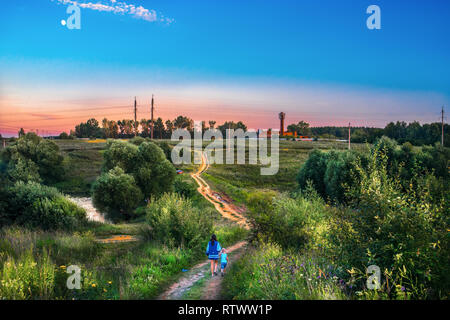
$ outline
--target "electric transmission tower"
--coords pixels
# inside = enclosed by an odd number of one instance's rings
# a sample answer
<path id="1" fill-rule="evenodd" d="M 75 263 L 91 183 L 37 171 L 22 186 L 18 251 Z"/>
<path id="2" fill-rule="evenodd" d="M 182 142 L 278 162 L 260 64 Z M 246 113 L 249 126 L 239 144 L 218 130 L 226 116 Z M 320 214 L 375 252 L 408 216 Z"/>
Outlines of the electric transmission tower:
<path id="1" fill-rule="evenodd" d="M 137 105 L 136 98 L 135 96 L 134 107 L 134 120 L 135 132 L 135 136 L 137 136 Z"/>
<path id="2" fill-rule="evenodd" d="M 151 139 L 155 138 L 154 137 L 154 98 L 152 93 L 151 108 Z"/>

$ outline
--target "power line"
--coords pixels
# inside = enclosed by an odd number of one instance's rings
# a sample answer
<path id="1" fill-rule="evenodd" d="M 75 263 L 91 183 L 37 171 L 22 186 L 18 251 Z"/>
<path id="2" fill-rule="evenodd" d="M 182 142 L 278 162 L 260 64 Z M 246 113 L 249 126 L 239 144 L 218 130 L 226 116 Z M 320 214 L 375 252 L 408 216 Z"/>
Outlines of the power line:
<path id="1" fill-rule="evenodd" d="M 135 123 L 134 121 L 135 131 L 135 136 L 137 136 L 137 105 L 136 98 L 135 96 L 134 107 L 134 119 Z"/>
<path id="2" fill-rule="evenodd" d="M 155 138 L 154 137 L 154 97 L 152 93 L 151 108 L 151 139 Z"/>
<path id="3" fill-rule="evenodd" d="M 348 132 L 348 149 L 351 150 L 351 125 L 349 121 Z"/>

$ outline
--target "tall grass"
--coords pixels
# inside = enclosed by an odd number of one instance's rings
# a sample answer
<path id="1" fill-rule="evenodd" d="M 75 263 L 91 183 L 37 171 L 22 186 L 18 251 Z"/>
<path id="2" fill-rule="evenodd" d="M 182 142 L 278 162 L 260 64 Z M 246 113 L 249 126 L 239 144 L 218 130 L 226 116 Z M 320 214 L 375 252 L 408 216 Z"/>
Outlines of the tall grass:
<path id="1" fill-rule="evenodd" d="M 283 300 L 327 300 L 346 299 L 347 297 L 344 292 L 345 284 L 333 273 L 331 269 L 321 265 L 313 258 L 296 254 L 287 254 L 276 244 L 262 244 L 260 248 L 247 252 L 243 258 L 233 264 L 225 279 L 222 294 L 226 299 Z"/>

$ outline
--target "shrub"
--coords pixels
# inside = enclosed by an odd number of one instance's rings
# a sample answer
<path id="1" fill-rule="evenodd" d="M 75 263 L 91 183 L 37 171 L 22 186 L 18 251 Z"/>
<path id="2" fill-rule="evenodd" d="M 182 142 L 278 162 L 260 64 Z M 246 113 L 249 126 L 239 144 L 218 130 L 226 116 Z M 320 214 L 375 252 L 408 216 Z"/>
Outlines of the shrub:
<path id="1" fill-rule="evenodd" d="M 328 229 L 327 220 L 330 214 L 329 209 L 321 198 L 317 194 L 311 185 L 305 190 L 305 194 L 300 194 L 294 197 L 283 194 L 275 196 L 272 192 L 264 194 L 258 193 L 249 196 L 248 204 L 250 211 L 249 215 L 253 225 L 253 238 L 259 241 L 276 243 L 284 249 L 314 249 L 321 245 L 325 245 L 326 241 L 325 235 Z"/>
<path id="2" fill-rule="evenodd" d="M 63 173 L 63 158 L 59 151 L 59 147 L 52 141 L 44 139 L 33 133 L 28 133 L 22 136 L 16 141 L 10 144 L 1 155 L 7 166 L 7 174 L 12 181 L 33 181 L 40 182 L 41 180 L 45 182 L 52 182 L 60 179 Z"/>
<path id="3" fill-rule="evenodd" d="M 326 187 L 324 181 L 325 174 L 329 157 L 328 153 L 315 149 L 310 154 L 308 159 L 301 168 L 297 177 L 297 180 L 301 189 L 306 188 L 307 182 L 311 181 L 314 187 L 320 195 L 325 197 L 326 193 Z"/>
<path id="4" fill-rule="evenodd" d="M 109 219 L 116 221 L 121 218 L 129 218 L 134 210 L 143 199 L 140 189 L 137 187 L 133 176 L 126 174 L 120 167 L 116 167 L 108 172 L 101 175 L 93 185 L 93 204 L 101 211 L 107 213 Z"/>
<path id="5" fill-rule="evenodd" d="M 163 151 L 165 155 L 166 159 L 172 163 L 171 155 L 172 149 L 169 144 L 165 141 L 156 141 L 156 143 Z"/>
<path id="6" fill-rule="evenodd" d="M 186 198 L 191 198 L 195 196 L 197 191 L 196 192 L 196 187 L 191 183 L 184 181 L 181 177 L 177 177 L 175 180 L 174 185 L 175 192 L 180 195 Z"/>
<path id="7" fill-rule="evenodd" d="M 382 151 L 373 152 L 367 170 L 357 167 L 361 175 L 361 183 L 349 191 L 352 210 L 342 210 L 334 220 L 330 233 L 330 242 L 334 244 L 332 250 L 337 261 L 346 268 L 353 268 L 361 270 L 372 264 L 379 266 L 389 278 L 384 288 L 391 298 L 395 291 L 395 285 L 401 285 L 407 292 L 416 292 L 415 298 L 423 298 L 427 295 L 436 298 L 448 292 L 450 280 L 448 275 L 450 271 L 448 263 L 449 251 L 449 239 L 446 235 L 448 230 L 448 218 L 444 212 L 448 212 L 448 203 L 434 199 L 425 184 L 420 193 L 415 193 L 413 184 L 404 194 L 399 179 L 388 175 L 388 161 L 387 154 Z M 429 292 L 419 291 L 417 283 L 427 288 Z"/>
<path id="8" fill-rule="evenodd" d="M 73 135 L 69 135 L 65 132 L 61 132 L 59 136 L 59 139 L 66 140 L 73 140 L 74 138 L 74 136 Z"/>
<path id="9" fill-rule="evenodd" d="M 153 239 L 164 243 L 172 247 L 199 248 L 211 234 L 212 226 L 212 219 L 210 214 L 201 211 L 193 206 L 191 201 L 176 194 L 164 194 L 161 198 L 151 203 L 147 209 L 147 213 L 146 220 L 152 230 Z"/>
<path id="10" fill-rule="evenodd" d="M 4 199 L 7 204 L 6 210 L 3 214 L 2 220 L 10 224 L 14 223 L 20 225 L 32 228 L 39 228 L 44 230 L 61 229 L 72 229 L 77 228 L 83 224 L 86 220 L 86 215 L 85 210 L 65 198 L 54 188 L 44 186 L 34 182 L 25 183 L 20 181 L 15 183 L 12 187 L 7 188 L 4 195 L 8 199 Z"/>

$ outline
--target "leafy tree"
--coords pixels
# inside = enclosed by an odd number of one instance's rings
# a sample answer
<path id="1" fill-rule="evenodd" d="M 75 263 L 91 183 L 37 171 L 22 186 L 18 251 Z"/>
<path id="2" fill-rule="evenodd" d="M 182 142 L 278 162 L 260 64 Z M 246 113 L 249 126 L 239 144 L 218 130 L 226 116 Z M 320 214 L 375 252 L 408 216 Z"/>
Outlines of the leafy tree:
<path id="1" fill-rule="evenodd" d="M 162 139 L 164 134 L 165 134 L 165 129 L 164 124 L 162 118 L 158 117 L 158 118 L 155 123 L 154 127 L 154 131 L 155 135 L 154 137 L 156 137 L 156 133 L 160 134 L 159 135 L 159 138 Z"/>
<path id="2" fill-rule="evenodd" d="M 25 132 L 23 128 L 21 128 L 18 133 L 18 136 L 19 138 L 25 135 Z"/>
<path id="3" fill-rule="evenodd" d="M 168 160 L 172 163 L 171 155 L 172 149 L 169 144 L 165 141 L 158 141 L 157 144 L 163 151 L 167 160 Z"/>
<path id="4" fill-rule="evenodd" d="M 166 128 L 167 138 L 170 138 L 174 129 L 174 125 L 172 121 L 168 120 L 165 122 Z"/>
<path id="5" fill-rule="evenodd" d="M 196 187 L 192 184 L 185 181 L 182 178 L 178 177 L 175 179 L 174 186 L 175 192 L 180 195 L 186 198 L 191 198 L 195 196 L 197 192 Z"/>
<path id="6" fill-rule="evenodd" d="M 105 117 L 102 121 L 102 125 L 104 134 L 106 138 L 117 138 L 119 134 L 119 128 L 117 122 L 113 120 L 109 120 L 106 118 Z"/>
<path id="7" fill-rule="evenodd" d="M 117 166 L 100 176 L 93 185 L 93 204 L 101 211 L 107 213 L 109 218 L 115 222 L 121 218 L 129 218 L 132 214 L 132 212 L 142 200 L 142 191 L 137 187 L 133 176 L 125 173 L 123 169 Z"/>
<path id="8" fill-rule="evenodd" d="M 40 137 L 33 133 L 28 133 L 9 145 L 2 154 L 3 160 L 7 167 L 7 172 L 11 180 L 16 181 L 22 181 L 51 182 L 60 179 L 63 173 L 63 167 L 62 165 L 63 157 L 60 153 L 59 148 L 53 141 L 47 140 Z"/>
<path id="9" fill-rule="evenodd" d="M 187 129 L 188 131 L 192 131 L 193 129 L 193 124 L 194 126 L 193 120 L 187 117 L 183 116 L 178 116 L 177 118 L 173 120 L 173 124 L 174 128 L 179 129 Z"/>
<path id="10" fill-rule="evenodd" d="M 247 131 L 247 126 L 241 121 L 240 121 L 236 123 L 232 121 L 227 121 L 223 124 L 218 126 L 218 130 L 220 130 L 224 138 L 226 137 L 226 130 L 229 129 L 235 129 L 233 130 L 242 129 L 244 132 Z"/>
<path id="11" fill-rule="evenodd" d="M 99 138 L 103 137 L 103 133 L 101 127 L 100 129 L 99 124 L 97 120 L 93 118 L 91 118 L 85 123 L 81 123 L 75 127 L 75 135 L 79 138 L 90 138 L 92 137 Z"/>
<path id="12" fill-rule="evenodd" d="M 167 160 L 163 150 L 154 143 L 147 141 L 139 141 L 139 146 L 127 142 L 117 141 L 109 141 L 104 156 L 104 163 L 103 167 L 105 172 L 111 170 L 117 166 L 123 169 L 125 173 L 129 174 L 133 176 L 137 185 L 142 192 L 145 198 L 152 196 L 158 196 L 163 193 L 172 191 L 175 174 L 175 170 L 171 163 Z M 136 139 L 132 141 L 138 141 L 138 137 Z"/>
<path id="13" fill-rule="evenodd" d="M 69 139 L 69 135 L 65 132 L 61 132 L 59 136 L 59 139 L 63 139 L 64 140 Z"/>
<path id="14" fill-rule="evenodd" d="M 144 142 L 138 147 L 139 166 L 134 170 L 133 174 L 138 185 L 147 199 L 151 196 L 158 196 L 162 194 L 173 190 L 173 184 L 175 177 L 175 170 L 172 164 L 167 160 L 163 150 L 154 143 L 150 142 Z"/>
<path id="15" fill-rule="evenodd" d="M 141 130 L 142 128 L 141 135 L 143 137 L 149 137 L 150 135 L 150 130 L 151 120 L 143 119 L 140 120 Z"/>
<path id="16" fill-rule="evenodd" d="M 288 132 L 295 132 L 300 136 L 309 136 L 311 135 L 311 131 L 309 127 L 309 123 L 308 123 L 304 121 L 300 121 L 296 124 L 292 124 L 287 127 Z"/>
<path id="17" fill-rule="evenodd" d="M 107 141 L 107 148 L 103 155 L 104 159 L 103 166 L 103 171 L 106 172 L 118 166 L 122 168 L 126 173 L 132 172 L 138 165 L 138 147 L 134 144 L 123 141 Z"/>
<path id="18" fill-rule="evenodd" d="M 310 154 L 308 159 L 301 168 L 297 177 L 297 180 L 301 189 L 305 189 L 308 184 L 308 181 L 310 181 L 315 189 L 321 196 L 326 197 L 326 186 L 324 180 L 326 170 L 327 166 L 328 160 L 330 156 L 329 154 L 316 149 L 310 153 Z"/>

